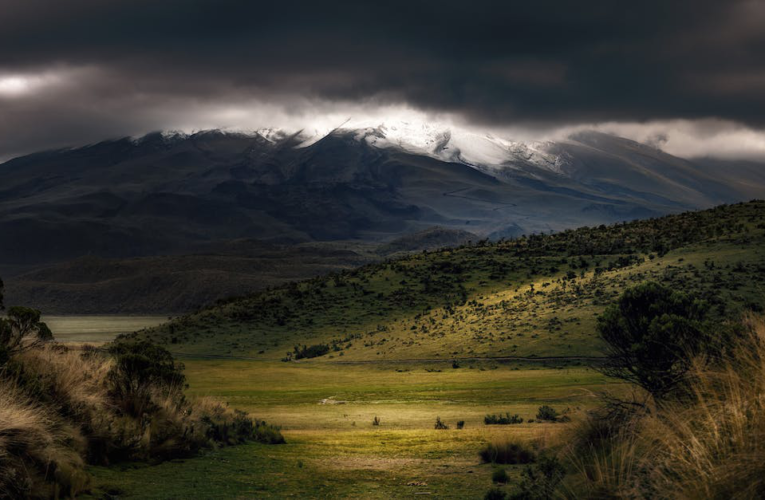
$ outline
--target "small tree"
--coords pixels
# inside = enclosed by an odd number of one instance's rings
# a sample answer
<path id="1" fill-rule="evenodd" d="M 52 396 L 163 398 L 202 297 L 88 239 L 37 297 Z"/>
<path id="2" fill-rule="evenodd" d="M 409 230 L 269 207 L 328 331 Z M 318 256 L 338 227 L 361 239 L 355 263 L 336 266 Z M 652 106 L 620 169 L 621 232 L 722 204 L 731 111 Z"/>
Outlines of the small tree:
<path id="1" fill-rule="evenodd" d="M 558 419 L 558 413 L 555 409 L 548 405 L 543 405 L 538 408 L 538 412 L 536 416 L 536 420 L 543 421 L 556 422 Z"/>
<path id="2" fill-rule="evenodd" d="M 704 302 L 652 282 L 648 282 L 627 290 L 615 305 L 610 306 L 598 320 L 598 329 L 600 336 L 606 343 L 607 363 L 600 369 L 607 375 L 637 384 L 659 400 L 675 389 L 682 380 L 690 367 L 692 356 L 701 353 L 711 345 L 701 326 L 706 307 Z"/>
<path id="3" fill-rule="evenodd" d="M 158 392 L 166 396 L 177 394 L 180 403 L 183 397 L 182 390 L 185 385 L 184 364 L 175 362 L 171 353 L 164 348 L 145 340 L 138 342 L 125 342 L 113 344 L 108 350 L 115 362 L 107 375 L 110 396 L 124 413 L 139 417 L 145 413 L 151 413 L 154 409 L 150 399 L 153 393 Z"/>
<path id="4" fill-rule="evenodd" d="M 0 318 L 0 365 L 13 355 L 23 350 L 37 346 L 41 343 L 53 339 L 53 334 L 47 325 L 41 321 L 41 311 L 25 307 L 9 307 L 6 318 Z M 0 301 L 2 296 L 0 286 Z"/>

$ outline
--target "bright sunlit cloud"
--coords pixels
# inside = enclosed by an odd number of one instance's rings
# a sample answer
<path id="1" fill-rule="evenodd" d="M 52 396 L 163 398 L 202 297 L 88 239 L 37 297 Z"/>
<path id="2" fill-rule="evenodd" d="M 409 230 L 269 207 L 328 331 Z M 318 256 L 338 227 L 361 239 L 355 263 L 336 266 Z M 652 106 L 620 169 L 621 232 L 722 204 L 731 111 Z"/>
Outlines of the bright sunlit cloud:
<path id="1" fill-rule="evenodd" d="M 14 74 L 4 75 L 0 74 L 0 98 L 9 98 L 31 96 L 36 94 L 46 88 L 66 81 L 66 75 L 62 72 L 49 72 L 34 74 Z"/>

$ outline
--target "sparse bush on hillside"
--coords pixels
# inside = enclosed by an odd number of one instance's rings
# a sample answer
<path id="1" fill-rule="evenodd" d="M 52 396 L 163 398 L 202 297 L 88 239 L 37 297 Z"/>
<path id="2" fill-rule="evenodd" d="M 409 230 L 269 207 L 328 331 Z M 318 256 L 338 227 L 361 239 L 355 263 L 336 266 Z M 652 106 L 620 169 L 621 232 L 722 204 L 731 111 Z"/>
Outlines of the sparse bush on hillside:
<path id="1" fill-rule="evenodd" d="M 316 344 L 318 345 L 305 346 L 307 345 L 299 346 L 295 346 L 292 353 L 287 354 L 283 361 L 289 361 L 293 359 L 297 360 L 302 359 L 308 359 L 322 356 L 330 352 L 330 346 L 326 344 Z"/>

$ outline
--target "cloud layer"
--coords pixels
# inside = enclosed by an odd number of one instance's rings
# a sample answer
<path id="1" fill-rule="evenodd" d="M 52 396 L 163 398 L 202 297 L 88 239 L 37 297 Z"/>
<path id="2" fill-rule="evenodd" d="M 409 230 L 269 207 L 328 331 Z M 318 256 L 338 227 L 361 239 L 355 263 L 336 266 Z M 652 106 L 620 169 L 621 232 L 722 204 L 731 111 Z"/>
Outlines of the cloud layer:
<path id="1" fill-rule="evenodd" d="M 714 133 L 728 156 L 736 156 L 734 143 L 749 151 L 761 151 L 761 130 L 765 123 L 765 2 L 758 0 L 703 2 L 687 0 L 646 0 L 639 2 L 540 0 L 535 2 L 393 1 L 383 2 L 285 0 L 271 3 L 228 0 L 110 0 L 3 0 L 0 21 L 0 157 L 32 150 L 168 128 L 252 127 L 325 121 L 348 114 L 384 114 L 385 110 L 404 109 L 494 129 L 513 129 L 542 134 L 586 124 L 625 130 L 637 136 L 651 129 L 664 148 L 707 154 L 691 143 Z M 670 139 L 659 140 L 667 127 Z"/>

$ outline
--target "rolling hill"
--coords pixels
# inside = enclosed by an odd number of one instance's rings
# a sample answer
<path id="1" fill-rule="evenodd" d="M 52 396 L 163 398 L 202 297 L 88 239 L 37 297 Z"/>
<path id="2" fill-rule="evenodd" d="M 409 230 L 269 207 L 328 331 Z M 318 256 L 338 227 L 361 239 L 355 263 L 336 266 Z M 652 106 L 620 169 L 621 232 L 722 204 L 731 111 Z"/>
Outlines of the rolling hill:
<path id="1" fill-rule="evenodd" d="M 599 356 L 600 349 L 595 332 L 596 316 L 629 286 L 650 279 L 697 295 L 708 301 L 711 315 L 717 319 L 736 318 L 746 310 L 763 310 L 762 296 L 765 285 L 765 201 L 756 201 L 646 220 L 578 229 L 491 243 L 485 241 L 449 249 L 411 255 L 289 285 L 218 304 L 153 329 L 132 334 L 161 342 L 178 354 L 242 356 L 264 359 L 292 359 L 319 354 L 321 360 L 350 361 L 498 357 Z"/>

